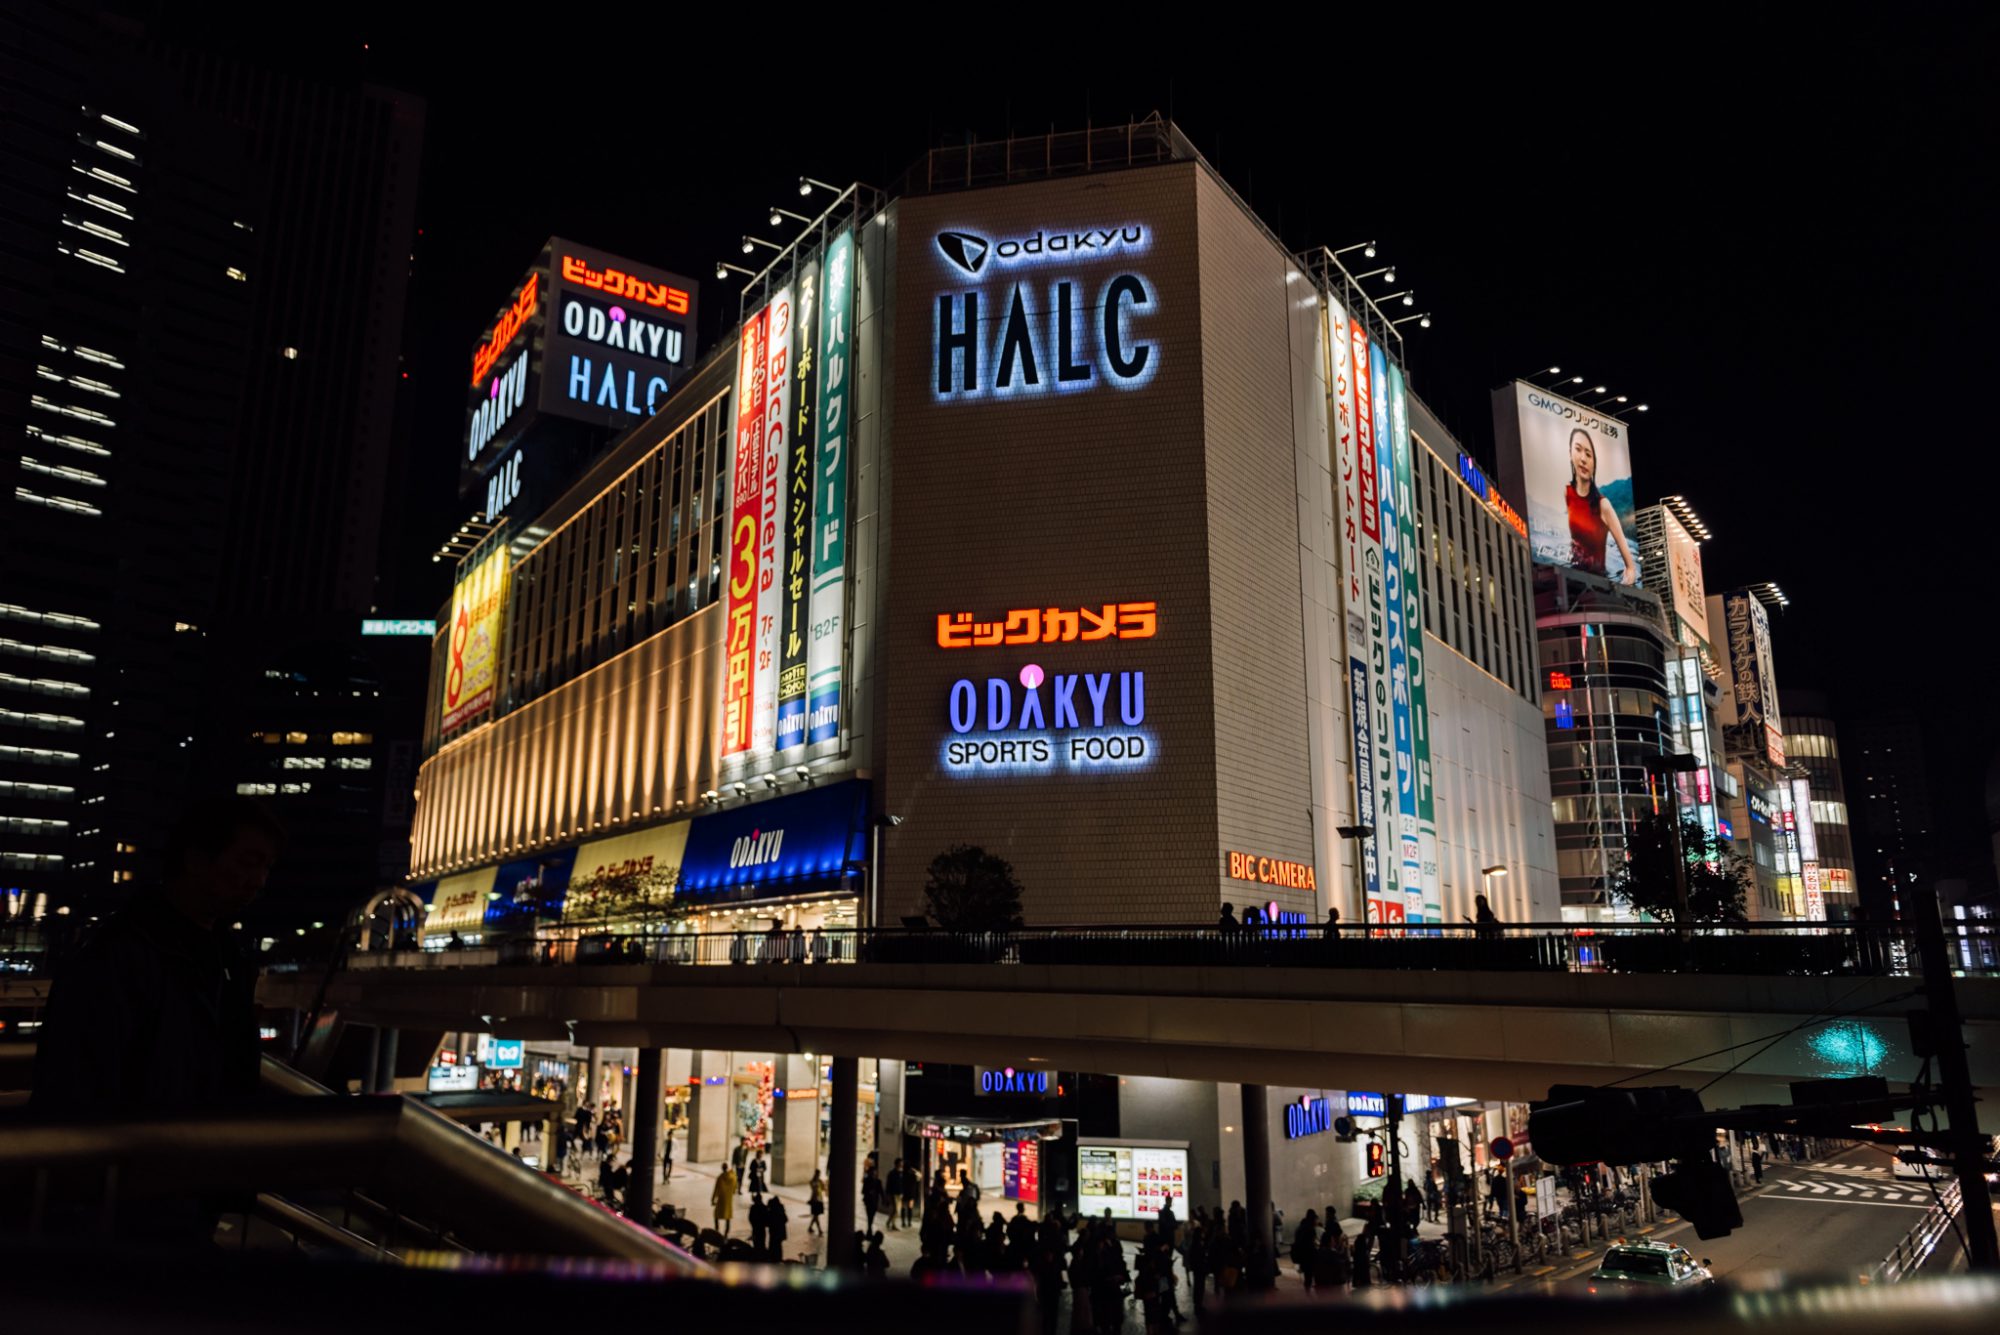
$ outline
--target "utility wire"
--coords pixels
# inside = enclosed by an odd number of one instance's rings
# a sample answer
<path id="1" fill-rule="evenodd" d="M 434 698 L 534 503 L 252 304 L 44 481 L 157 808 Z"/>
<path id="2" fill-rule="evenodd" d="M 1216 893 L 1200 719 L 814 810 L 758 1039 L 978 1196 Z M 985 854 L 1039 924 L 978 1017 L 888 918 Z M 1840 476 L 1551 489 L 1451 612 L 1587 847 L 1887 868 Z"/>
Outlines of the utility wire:
<path id="1" fill-rule="evenodd" d="M 1819 1012 L 1787 1030 L 1773 1036 L 1760 1048 L 1737 1061 L 1697 1089 L 1696 1093 L 1704 1092 L 1711 1086 L 1762 1054 L 1782 1039 L 1803 1028 L 1844 1018 L 1873 1008 L 1887 1002 L 1874 1002 L 1850 1012 L 1831 1014 L 1818 1019 Z M 1847 999 L 1872 979 L 1864 978 L 1859 980 L 1836 1001 L 1836 1005 Z M 1913 990 L 1891 1000 L 1903 1000 L 1916 995 L 1917 991 Z"/>

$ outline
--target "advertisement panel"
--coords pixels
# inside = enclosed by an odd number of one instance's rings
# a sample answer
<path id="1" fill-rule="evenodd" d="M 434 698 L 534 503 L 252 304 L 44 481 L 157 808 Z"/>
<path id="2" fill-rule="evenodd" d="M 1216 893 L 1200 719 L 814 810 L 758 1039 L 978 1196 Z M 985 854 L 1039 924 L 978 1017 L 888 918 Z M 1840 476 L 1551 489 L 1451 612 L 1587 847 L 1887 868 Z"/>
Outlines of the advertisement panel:
<path id="1" fill-rule="evenodd" d="M 805 746 L 807 735 L 809 609 L 814 481 L 816 345 L 820 266 L 815 258 L 800 268 L 791 360 L 796 415 L 793 419 L 781 504 L 785 553 L 781 581 L 782 612 L 777 695 L 776 746 L 782 754 Z"/>
<path id="2" fill-rule="evenodd" d="M 454 589 L 441 722 L 441 730 L 448 733 L 462 727 L 493 709 L 509 570 L 509 554 L 504 547 L 482 560 Z"/>
<path id="3" fill-rule="evenodd" d="M 1720 598 L 1728 648 L 1734 721 L 1727 730 L 1729 749 L 1737 754 L 1762 755 L 1773 765 L 1783 766 L 1784 758 L 1768 616 L 1763 602 L 1747 591 L 1731 591 Z"/>
<path id="4" fill-rule="evenodd" d="M 854 358 L 851 337 L 854 267 L 854 238 L 851 230 L 839 233 L 827 248 L 824 264 L 818 354 L 816 480 L 810 562 L 807 743 L 815 745 L 838 740 L 840 734 L 845 645 L 845 590 L 848 455 L 851 436 L 851 405 Z"/>
<path id="5" fill-rule="evenodd" d="M 1392 420 L 1393 390 L 1385 357 L 1378 343 L 1369 350 L 1382 525 L 1387 648 L 1393 743 L 1392 820 L 1398 887 L 1402 897 L 1405 921 L 1420 920 L 1422 907 L 1409 654 L 1408 593 L 1405 581 L 1414 577 L 1413 517 L 1408 514 L 1407 450 L 1400 451 Z"/>
<path id="6" fill-rule="evenodd" d="M 768 372 L 765 348 L 770 313 L 767 306 L 745 322 L 740 336 L 731 489 L 732 503 L 726 605 L 724 699 L 721 754 L 725 759 L 750 751 L 758 699 L 755 655 L 760 553 L 759 533 L 763 487 L 765 383 Z"/>
<path id="7" fill-rule="evenodd" d="M 1710 642 L 1704 581 L 1698 544 L 1679 520 L 1663 506 L 1662 511 L 1673 606 L 1687 632 L 1702 645 Z"/>
<path id="8" fill-rule="evenodd" d="M 1348 671 L 1348 707 L 1352 737 L 1351 762 L 1355 789 L 1354 824 L 1372 829 L 1378 824 L 1368 667 L 1370 640 L 1368 629 L 1369 587 L 1378 580 L 1364 557 L 1362 497 L 1374 497 L 1372 459 L 1361 458 L 1356 411 L 1355 341 L 1346 312 L 1329 298 L 1324 313 L 1330 429 L 1332 433 L 1337 517 L 1342 556 L 1341 603 Z M 1381 878 L 1376 839 L 1358 840 L 1362 871 L 1362 914 L 1381 894 Z"/>
<path id="9" fill-rule="evenodd" d="M 625 428 L 657 412 L 680 373 L 693 364 L 698 285 L 694 280 L 556 237 L 547 242 L 549 310 L 541 345 L 539 411 L 610 428 Z"/>
<path id="10" fill-rule="evenodd" d="M 1087 1217 L 1100 1217 L 1108 1210 L 1114 1219 L 1155 1219 L 1168 1199 L 1175 1201 L 1177 1216 L 1187 1211 L 1188 1151 L 1184 1148 L 1133 1146 L 1082 1142 L 1078 1143 L 1078 1211 Z"/>
<path id="11" fill-rule="evenodd" d="M 1633 479 L 1627 426 L 1613 417 L 1537 386 L 1517 382 L 1496 392 L 1496 435 L 1500 443 L 1503 477 L 1518 488 L 1527 512 L 1531 549 L 1536 563 L 1571 567 L 1628 584 L 1638 583 Z"/>
<path id="12" fill-rule="evenodd" d="M 1414 884 L 1406 882 L 1406 899 L 1412 920 L 1437 921 L 1441 915 L 1441 891 L 1425 673 L 1421 556 L 1415 524 L 1413 443 L 1409 432 L 1406 387 L 1400 367 L 1389 364 L 1390 417 L 1397 462 L 1398 511 L 1403 559 L 1404 621 L 1408 667 L 1417 846 Z"/>
<path id="13" fill-rule="evenodd" d="M 670 907 L 680 875 L 692 822 L 678 821 L 587 843 L 578 848 L 563 910 L 564 922 L 574 923 L 654 916 Z"/>
<path id="14" fill-rule="evenodd" d="M 768 757 L 775 749 L 776 700 L 780 652 L 779 628 L 783 613 L 782 566 L 785 544 L 785 502 L 792 394 L 791 355 L 795 321 L 793 289 L 781 288 L 770 301 L 764 344 L 766 367 L 762 444 L 755 656 L 757 705 L 752 711 L 751 752 L 754 757 Z"/>
<path id="15" fill-rule="evenodd" d="M 446 940 L 455 932 L 462 935 L 477 932 L 483 923 L 489 895 L 494 883 L 494 872 L 491 867 L 442 879 L 435 885 L 422 926 L 421 939 L 426 948 L 433 947 Z"/>
<path id="16" fill-rule="evenodd" d="M 1380 456 L 1377 401 L 1379 388 L 1370 341 L 1362 322 L 1350 319 L 1358 493 L 1368 654 L 1369 728 L 1373 752 L 1374 837 L 1367 842 L 1374 851 L 1377 876 L 1369 891 L 1369 921 L 1396 924 L 1406 920 L 1406 902 L 1401 892 L 1401 856 L 1397 839 L 1395 751 L 1390 657 L 1392 597 L 1387 578 L 1387 543 L 1394 531 L 1393 517 L 1384 513 L 1386 484 Z"/>

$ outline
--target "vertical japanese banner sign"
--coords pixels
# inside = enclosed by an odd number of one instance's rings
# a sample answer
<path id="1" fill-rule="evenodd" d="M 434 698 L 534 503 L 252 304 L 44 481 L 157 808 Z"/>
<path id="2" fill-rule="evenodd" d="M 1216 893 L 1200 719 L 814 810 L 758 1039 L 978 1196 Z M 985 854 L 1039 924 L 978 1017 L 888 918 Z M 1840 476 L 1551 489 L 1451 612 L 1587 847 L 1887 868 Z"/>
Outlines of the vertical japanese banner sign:
<path id="1" fill-rule="evenodd" d="M 1355 792 L 1355 825 L 1373 828 L 1377 820 L 1367 663 L 1369 644 L 1364 588 L 1363 543 L 1360 507 L 1362 473 L 1357 460 L 1352 342 L 1346 313 L 1330 299 L 1327 306 L 1327 375 L 1330 423 L 1334 439 L 1335 488 L 1341 549 L 1341 583 L 1349 689 L 1348 708 L 1353 739 L 1352 764 Z M 1357 856 L 1362 859 L 1364 895 L 1362 910 L 1380 894 L 1380 875 L 1375 840 L 1358 840 Z"/>
<path id="2" fill-rule="evenodd" d="M 783 615 L 783 559 L 785 546 L 787 445 L 792 397 L 791 358 L 794 321 L 793 292 L 789 286 L 777 291 L 770 304 L 765 342 L 766 368 L 758 566 L 755 666 L 758 704 L 752 716 L 752 756 L 767 758 L 775 751 L 776 701 L 780 661 L 780 625 Z"/>
<path id="3" fill-rule="evenodd" d="M 1441 919 L 1441 894 L 1426 679 L 1422 592 L 1423 562 L 1416 531 L 1413 488 L 1414 448 L 1409 432 L 1406 387 L 1400 368 L 1392 363 L 1389 369 L 1391 392 L 1391 421 L 1397 452 L 1399 514 L 1403 535 L 1403 573 L 1416 801 L 1420 898 L 1425 921 Z"/>
<path id="4" fill-rule="evenodd" d="M 777 697 L 777 749 L 782 753 L 803 747 L 806 743 L 811 532 L 813 528 L 816 344 L 820 266 L 816 259 L 801 267 L 792 346 L 793 411 L 790 448 L 781 507 L 784 513 L 783 617 L 780 629 L 780 660 Z"/>
<path id="5" fill-rule="evenodd" d="M 726 612 L 722 754 L 725 759 L 748 752 L 752 742 L 752 720 L 756 711 L 755 636 L 762 485 L 763 429 L 767 367 L 764 347 L 769 315 L 768 306 L 745 322 L 740 336 L 736 402 L 737 419 L 733 452 Z"/>
<path id="6" fill-rule="evenodd" d="M 808 743 L 837 741 L 841 728 L 845 635 L 845 545 L 848 508 L 847 485 L 854 363 L 851 334 L 854 255 L 853 232 L 843 230 L 827 248 L 822 282 L 818 388 L 815 515 L 810 564 Z"/>
<path id="7" fill-rule="evenodd" d="M 1386 601 L 1383 496 L 1377 456 L 1373 380 L 1371 376 L 1369 339 L 1361 322 L 1349 321 L 1354 430 L 1363 588 L 1366 607 L 1368 719 L 1373 758 L 1372 780 L 1375 837 L 1368 842 L 1375 855 L 1376 877 L 1370 886 L 1369 920 L 1380 923 L 1401 923 L 1404 917 L 1404 903 L 1396 888 L 1399 860 L 1388 845 L 1394 787 L 1389 658 L 1388 606 Z"/>
<path id="8" fill-rule="evenodd" d="M 1390 415 L 1392 392 L 1385 355 L 1378 343 L 1370 347 L 1370 365 L 1383 540 L 1393 754 L 1393 827 L 1397 862 L 1397 885 L 1403 896 L 1405 922 L 1421 916 L 1420 869 L 1410 695 L 1406 585 L 1414 553 L 1410 539 L 1411 528 L 1402 481 L 1398 478 L 1396 437 Z"/>

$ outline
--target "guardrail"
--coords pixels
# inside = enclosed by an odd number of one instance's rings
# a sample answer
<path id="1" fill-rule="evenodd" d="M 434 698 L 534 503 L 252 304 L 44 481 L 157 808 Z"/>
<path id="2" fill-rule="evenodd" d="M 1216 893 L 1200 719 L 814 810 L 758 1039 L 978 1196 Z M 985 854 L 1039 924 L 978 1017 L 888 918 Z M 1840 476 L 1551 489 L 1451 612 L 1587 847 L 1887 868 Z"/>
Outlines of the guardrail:
<path id="1" fill-rule="evenodd" d="M 1222 929 L 1214 926 L 1068 924 L 975 932 L 906 927 L 706 933 L 678 932 L 665 925 L 636 931 L 560 927 L 462 950 L 355 953 L 348 967 L 441 969 L 472 966 L 938 964 L 1346 968 L 1564 973 L 1909 976 L 1918 972 L 1914 942 L 1905 926 L 1741 925 L 1676 930 L 1670 926 L 1557 924 L 1356 926 L 1290 925 Z"/>
<path id="2" fill-rule="evenodd" d="M 1892 1283 L 1900 1282 L 1920 1272 L 1944 1237 L 1950 1232 L 1961 1207 L 1961 1187 L 1955 1177 L 1939 1189 L 1939 1203 L 1933 1205 L 1876 1269 L 1874 1276 L 1875 1282 Z"/>

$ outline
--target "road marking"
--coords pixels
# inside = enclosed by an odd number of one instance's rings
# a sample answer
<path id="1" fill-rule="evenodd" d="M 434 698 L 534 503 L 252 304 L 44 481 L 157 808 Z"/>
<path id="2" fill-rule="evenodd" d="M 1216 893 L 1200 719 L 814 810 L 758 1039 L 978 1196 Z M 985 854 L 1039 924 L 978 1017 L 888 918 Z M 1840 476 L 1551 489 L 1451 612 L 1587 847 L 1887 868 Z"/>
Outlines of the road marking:
<path id="1" fill-rule="evenodd" d="M 1822 1203 L 1831 1205 L 1836 1204 L 1843 1206 L 1869 1206 L 1879 1208 L 1896 1208 L 1922 1210 L 1931 1208 L 1927 1205 L 1898 1202 L 1867 1200 L 1851 1200 L 1843 1201 L 1832 1199 L 1821 1200 L 1817 1197 L 1773 1195 L 1767 1198 L 1774 1201 L 1789 1200 L 1799 1203 Z"/>

